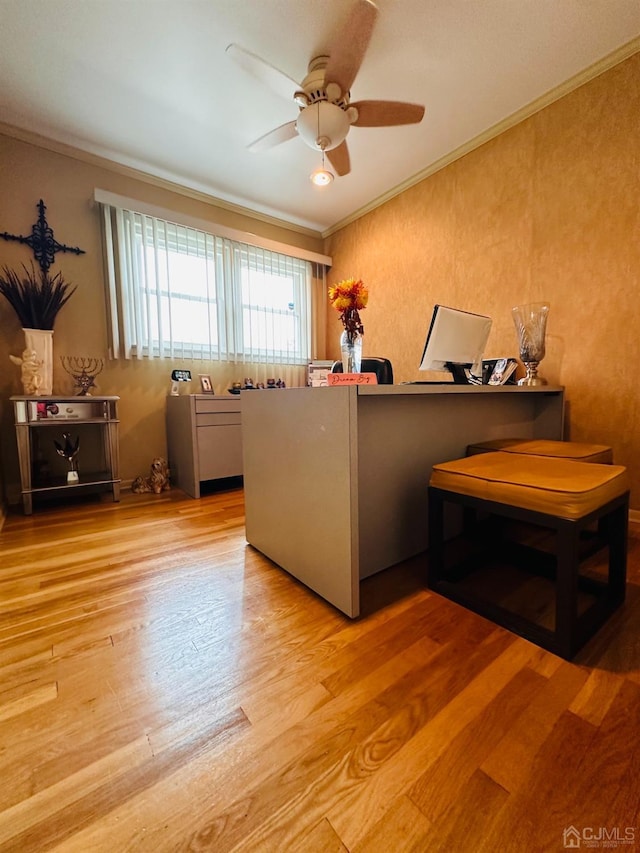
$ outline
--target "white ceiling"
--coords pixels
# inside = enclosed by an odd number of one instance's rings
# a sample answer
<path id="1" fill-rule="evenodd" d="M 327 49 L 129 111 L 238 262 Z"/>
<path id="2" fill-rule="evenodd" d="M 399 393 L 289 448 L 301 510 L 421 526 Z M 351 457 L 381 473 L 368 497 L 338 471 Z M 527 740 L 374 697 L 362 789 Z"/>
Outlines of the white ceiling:
<path id="1" fill-rule="evenodd" d="M 266 60 L 300 82 L 312 57 L 330 52 L 332 36 L 351 7 L 351 0 L 0 0 L 0 121 L 211 195 L 322 233 L 428 169 L 434 163 L 640 35 L 639 0 L 378 0 L 379 15 L 367 54 L 351 90 L 352 100 L 375 99 L 405 100 L 427 105 L 422 124 L 395 128 L 351 128 L 348 137 L 352 171 L 323 190 L 313 187 L 307 178 L 321 158 L 297 137 L 258 155 L 245 147 L 269 130 L 296 117 L 298 108 L 253 78 L 224 52 L 234 42 Z"/>

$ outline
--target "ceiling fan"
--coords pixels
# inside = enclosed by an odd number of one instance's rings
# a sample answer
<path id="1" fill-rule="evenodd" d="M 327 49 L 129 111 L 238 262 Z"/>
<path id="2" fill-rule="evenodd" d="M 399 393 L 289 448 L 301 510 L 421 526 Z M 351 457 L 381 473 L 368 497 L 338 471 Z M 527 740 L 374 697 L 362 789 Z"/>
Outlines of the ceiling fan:
<path id="1" fill-rule="evenodd" d="M 339 176 L 350 173 L 350 158 L 346 138 L 351 126 L 366 127 L 396 126 L 421 122 L 424 115 L 424 106 L 405 102 L 372 100 L 350 102 L 350 90 L 366 53 L 379 10 L 372 0 L 355 0 L 345 23 L 339 31 L 328 54 L 312 58 L 305 77 L 300 84 L 266 61 L 236 44 L 230 44 L 226 50 L 242 67 L 278 93 L 293 100 L 299 109 L 298 117 L 266 133 L 248 146 L 250 151 L 259 152 L 298 136 L 310 147 L 323 153 L 323 179 L 315 183 L 328 183 L 334 176 L 324 170 L 324 152 Z"/>

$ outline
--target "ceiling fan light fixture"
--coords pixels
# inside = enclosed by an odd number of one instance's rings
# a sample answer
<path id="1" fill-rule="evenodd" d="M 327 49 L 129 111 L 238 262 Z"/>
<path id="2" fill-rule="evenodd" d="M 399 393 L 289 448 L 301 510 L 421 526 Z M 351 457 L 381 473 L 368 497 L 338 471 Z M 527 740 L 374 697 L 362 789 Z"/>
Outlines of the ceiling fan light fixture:
<path id="1" fill-rule="evenodd" d="M 298 118 L 273 129 L 250 144 L 249 150 L 262 151 L 299 136 L 306 145 L 315 151 L 326 152 L 336 175 L 342 177 L 351 172 L 350 155 L 346 139 L 351 126 L 366 127 L 387 127 L 419 123 L 424 115 L 425 106 L 397 101 L 365 100 L 351 104 L 351 90 L 368 48 L 378 14 L 376 0 L 342 0 L 351 4 L 350 11 L 332 39 L 331 48 L 321 55 L 311 58 L 305 78 L 298 83 L 268 62 L 237 45 L 231 45 L 226 49 L 239 64 L 278 93 L 293 100 L 299 111 Z M 335 176 L 324 168 L 324 156 L 323 166 L 310 176 L 315 186 L 327 186 Z"/>
<path id="2" fill-rule="evenodd" d="M 349 119 L 343 110 L 336 105 L 325 101 L 321 101 L 312 104 L 302 110 L 296 122 L 296 127 L 299 135 L 308 146 L 316 150 L 331 150 L 341 144 L 346 137 L 350 127 Z"/>
<path id="3" fill-rule="evenodd" d="M 315 170 L 310 176 L 310 180 L 315 186 L 322 187 L 326 187 L 333 181 L 334 177 L 333 173 L 325 168 L 325 160 L 324 149 L 322 149 L 322 162 L 321 167 Z"/>
<path id="4" fill-rule="evenodd" d="M 332 183 L 334 179 L 334 175 L 323 166 L 317 169 L 310 175 L 310 179 L 313 184 L 318 187 L 325 187 Z"/>

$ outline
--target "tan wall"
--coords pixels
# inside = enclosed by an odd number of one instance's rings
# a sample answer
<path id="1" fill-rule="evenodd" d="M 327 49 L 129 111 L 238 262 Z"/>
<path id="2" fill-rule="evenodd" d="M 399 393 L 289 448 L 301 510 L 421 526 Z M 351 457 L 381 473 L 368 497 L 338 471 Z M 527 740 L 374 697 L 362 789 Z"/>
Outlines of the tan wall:
<path id="1" fill-rule="evenodd" d="M 567 438 L 613 445 L 616 461 L 629 467 L 633 483 L 632 506 L 640 509 L 640 458 L 638 366 L 640 319 L 640 53 L 612 69 L 326 239 L 324 250 L 334 258 L 329 283 L 354 275 L 370 286 L 370 304 L 364 312 L 365 353 L 391 358 L 397 381 L 425 378 L 417 370 L 433 305 L 439 303 L 491 315 L 494 322 L 486 356 L 518 355 L 510 308 L 520 302 L 547 300 L 551 303 L 546 355 L 539 372 L 549 380 L 567 386 Z M 330 356 L 337 357 L 340 325 L 330 308 L 328 348 Z"/>
<path id="2" fill-rule="evenodd" d="M 0 232 L 27 235 L 38 218 L 37 203 L 41 197 L 47 206 L 46 217 L 57 241 L 84 249 L 85 255 L 57 254 L 52 273 L 61 271 L 66 279 L 79 287 L 57 318 L 54 333 L 54 393 L 72 393 L 73 382 L 60 366 L 59 355 L 107 357 L 107 339 L 99 210 L 92 200 L 96 187 L 190 215 L 314 251 L 323 251 L 321 238 L 261 221 L 96 165 L 0 134 Z M 190 368 L 195 380 L 189 390 L 198 391 L 197 373 L 210 374 L 217 393 L 225 393 L 230 381 L 250 375 L 257 381 L 264 378 L 257 369 L 242 365 L 225 368 L 209 361 L 108 361 L 97 381 L 99 393 L 121 396 L 121 474 L 125 481 L 147 472 L 153 456 L 166 455 L 165 402 L 172 367 Z M 9 353 L 20 354 L 24 346 L 24 338 L 15 314 L 5 299 L 0 299 L 0 382 L 2 458 L 8 499 L 14 500 L 19 482 L 9 396 L 23 393 L 18 368 L 9 362 Z M 20 264 L 31 264 L 34 255 L 26 246 L 0 240 L 0 265 L 20 270 Z"/>

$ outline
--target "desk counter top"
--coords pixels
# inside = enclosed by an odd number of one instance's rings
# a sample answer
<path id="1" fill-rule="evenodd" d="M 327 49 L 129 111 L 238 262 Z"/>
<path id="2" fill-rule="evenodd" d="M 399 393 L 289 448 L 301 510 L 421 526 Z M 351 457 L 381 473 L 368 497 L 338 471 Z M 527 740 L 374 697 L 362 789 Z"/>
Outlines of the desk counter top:
<path id="1" fill-rule="evenodd" d="M 481 385 L 464 385 L 445 382 L 443 383 L 424 384 L 366 385 L 356 385 L 358 395 L 400 396 L 405 395 L 425 395 L 460 394 L 467 395 L 490 394 L 560 394 L 564 390 L 562 386 L 549 385 L 541 386 L 535 386 L 501 385 L 497 386 Z"/>
<path id="2" fill-rule="evenodd" d="M 415 384 L 406 383 L 408 384 L 358 386 L 358 393 L 367 394 L 375 393 L 386 394 L 466 394 L 521 394 L 525 393 L 544 394 L 557 394 L 563 391 L 563 387 L 551 385 L 538 386 L 498 385 L 460 385 L 453 383 Z"/>

